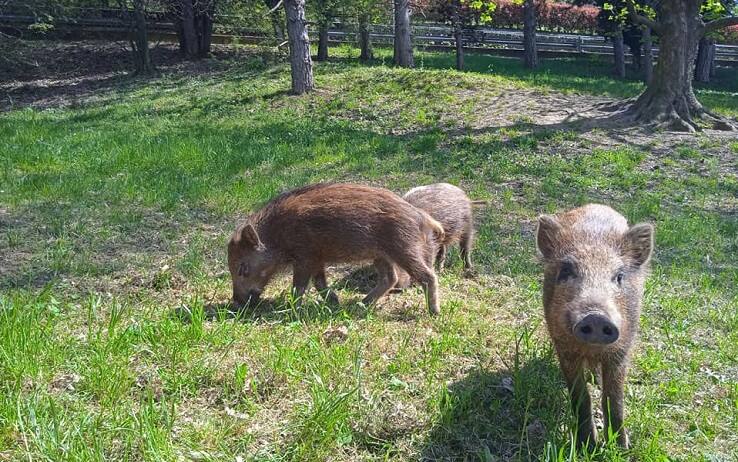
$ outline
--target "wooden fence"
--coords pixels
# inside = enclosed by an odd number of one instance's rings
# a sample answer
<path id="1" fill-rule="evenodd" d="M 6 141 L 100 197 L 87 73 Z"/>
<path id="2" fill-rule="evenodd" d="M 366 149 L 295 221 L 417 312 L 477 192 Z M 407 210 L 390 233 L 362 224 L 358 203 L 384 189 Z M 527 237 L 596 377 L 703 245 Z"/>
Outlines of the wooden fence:
<path id="1" fill-rule="evenodd" d="M 62 34 L 105 36 L 125 36 L 131 29 L 132 12 L 115 9 L 87 8 L 73 8 L 53 17 L 53 31 Z M 612 43 L 604 36 L 538 32 L 536 38 L 539 52 L 545 56 L 570 56 L 579 54 L 612 55 Z M 519 55 L 523 49 L 523 39 L 521 30 L 478 27 L 464 31 L 464 46 L 468 51 L 507 55 Z M 238 18 L 222 15 L 215 18 L 215 29 L 213 41 L 217 43 L 239 42 L 244 43 L 276 43 L 271 31 L 246 28 L 238 26 Z M 453 48 L 452 28 L 442 24 L 415 24 L 413 28 L 413 39 L 416 46 L 437 50 Z M 30 26 L 44 20 L 19 8 L 0 13 L 0 29 L 7 31 L 28 31 Z M 156 39 L 176 41 L 174 23 L 170 13 L 163 12 L 148 12 L 149 30 Z M 356 41 L 356 28 L 336 22 L 329 33 L 329 41 L 333 43 L 347 43 Z M 716 60 L 719 65 L 738 66 L 738 46 L 719 44 L 716 48 Z M 393 38 L 392 25 L 373 25 L 371 36 L 376 45 L 391 45 Z M 654 55 L 658 57 L 658 47 L 654 46 Z"/>

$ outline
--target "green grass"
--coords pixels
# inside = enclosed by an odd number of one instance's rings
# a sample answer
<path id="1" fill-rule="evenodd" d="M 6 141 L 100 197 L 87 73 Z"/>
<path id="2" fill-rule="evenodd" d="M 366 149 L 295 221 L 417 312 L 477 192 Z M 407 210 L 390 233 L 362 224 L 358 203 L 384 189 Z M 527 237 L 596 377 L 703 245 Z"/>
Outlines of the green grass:
<path id="1" fill-rule="evenodd" d="M 419 53 L 417 71 L 354 64 L 355 50 L 342 48 L 339 59 L 316 66 L 317 93 L 302 97 L 287 96 L 288 67 L 251 60 L 217 76 L 174 76 L 135 82 L 75 109 L 18 110 L 0 115 L 0 404 L 0 460 L 344 460 L 731 460 L 738 456 L 738 267 L 738 178 L 735 141 L 712 137 L 634 136 L 630 134 L 537 127 L 538 113 L 524 101 L 569 96 L 574 101 L 599 96 L 623 97 L 638 94 L 640 83 L 613 81 L 602 61 L 544 61 L 541 71 L 526 74 L 515 60 L 470 55 L 468 72 L 449 71 L 450 55 Z M 315 294 L 299 309 L 289 297 L 289 277 L 277 279 L 266 292 L 273 308 L 236 319 L 212 308 L 228 299 L 230 287 L 225 265 L 225 242 L 240 216 L 284 189 L 320 180 L 361 181 L 403 191 L 414 185 L 443 180 L 461 184 L 473 198 L 491 199 L 491 205 L 478 213 L 477 277 L 465 279 L 455 252 L 441 277 L 442 315 L 432 320 L 424 310 L 422 296 L 415 289 L 367 309 L 358 303 L 363 292 L 345 268 L 328 274 L 342 301 L 340 308 L 323 305 Z M 573 452 L 566 392 L 542 320 L 540 273 L 532 237 L 536 216 L 592 201 L 611 204 L 633 221 L 648 220 L 657 226 L 656 254 L 647 287 L 640 342 L 629 379 L 626 400 L 633 450 L 625 454 L 610 443 L 588 455 Z M 736 116 L 736 78 L 721 74 L 716 85 L 700 90 L 700 97 L 713 109 Z M 514 109 L 502 103 L 524 96 Z"/>

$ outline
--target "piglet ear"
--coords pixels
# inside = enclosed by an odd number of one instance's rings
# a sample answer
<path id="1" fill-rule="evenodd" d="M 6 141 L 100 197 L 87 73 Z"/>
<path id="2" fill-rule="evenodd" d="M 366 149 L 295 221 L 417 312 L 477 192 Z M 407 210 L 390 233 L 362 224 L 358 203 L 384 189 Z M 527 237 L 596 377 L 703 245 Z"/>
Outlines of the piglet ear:
<path id="1" fill-rule="evenodd" d="M 255 229 L 251 223 L 245 223 L 238 228 L 234 234 L 233 239 L 234 243 L 238 245 L 253 248 L 258 248 L 263 247 L 263 245 L 259 238 L 258 234 Z"/>
<path id="2" fill-rule="evenodd" d="M 557 246 L 561 225 L 558 221 L 555 216 L 549 215 L 541 215 L 538 219 L 538 225 L 536 239 L 538 249 L 544 259 L 548 259 L 552 257 Z"/>
<path id="3" fill-rule="evenodd" d="M 633 226 L 627 231 L 623 239 L 623 252 L 625 257 L 629 259 L 631 263 L 638 267 L 642 266 L 648 262 L 651 256 L 653 248 L 653 241 L 654 229 L 652 225 L 647 223 L 641 223 Z"/>

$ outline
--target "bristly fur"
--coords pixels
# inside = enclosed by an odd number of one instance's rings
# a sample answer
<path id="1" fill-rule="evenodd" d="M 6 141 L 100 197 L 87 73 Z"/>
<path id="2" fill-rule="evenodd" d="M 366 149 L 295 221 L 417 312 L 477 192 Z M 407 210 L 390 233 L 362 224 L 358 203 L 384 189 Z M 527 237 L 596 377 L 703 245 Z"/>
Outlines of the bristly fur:
<path id="1" fill-rule="evenodd" d="M 628 446 L 627 434 L 622 426 L 624 415 L 623 391 L 632 349 L 637 339 L 644 284 L 653 245 L 651 225 L 641 224 L 629 227 L 624 217 L 607 206 L 592 204 L 554 216 L 546 215 L 539 217 L 536 237 L 537 247 L 544 266 L 543 299 L 546 323 L 570 391 L 575 414 L 578 418 L 578 445 L 595 443 L 596 433 L 592 418 L 589 392 L 586 387 L 584 369 L 589 368 L 602 370 L 603 408 L 606 422 L 618 435 L 618 441 L 623 446 Z M 586 343 L 575 336 L 576 322 L 591 313 L 595 313 L 619 330 L 617 340 L 608 344 Z"/>
<path id="2" fill-rule="evenodd" d="M 389 190 L 354 184 L 320 183 L 299 188 L 281 194 L 248 217 L 244 226 L 253 228 L 254 234 L 247 228 L 247 235 L 256 234 L 264 247 L 263 251 L 254 248 L 254 244 L 236 238 L 236 233 L 229 244 L 229 261 L 234 287 L 234 299 L 238 304 L 259 294 L 276 270 L 285 266 L 293 266 L 293 282 L 298 295 L 303 294 L 311 278 L 319 290 L 326 290 L 325 266 L 329 264 L 367 261 L 374 261 L 380 272 L 380 284 L 364 298 L 366 304 L 372 303 L 385 294 L 396 282 L 395 265 L 418 278 L 427 290 L 429 309 L 434 314 L 438 314 L 437 280 L 433 270 L 436 242 L 443 239 L 444 227 L 426 213 L 414 207 Z M 249 268 L 249 277 L 239 276 L 239 268 Z"/>

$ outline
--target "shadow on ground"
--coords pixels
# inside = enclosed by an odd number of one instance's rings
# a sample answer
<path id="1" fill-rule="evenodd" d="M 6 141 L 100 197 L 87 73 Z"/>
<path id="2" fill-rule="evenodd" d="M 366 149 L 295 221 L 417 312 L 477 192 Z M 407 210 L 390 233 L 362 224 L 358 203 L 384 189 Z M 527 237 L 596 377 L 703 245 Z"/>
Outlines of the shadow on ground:
<path id="1" fill-rule="evenodd" d="M 449 385 L 440 403 L 441 415 L 422 447 L 422 460 L 429 461 L 442 460 L 446 461 L 487 460 L 503 461 L 514 460 L 537 460 L 544 452 L 547 442 L 554 444 L 566 436 L 560 433 L 568 419 L 568 402 L 565 397 L 564 388 L 555 360 L 549 355 L 533 358 L 520 365 L 497 371 L 474 369 L 459 380 Z"/>

